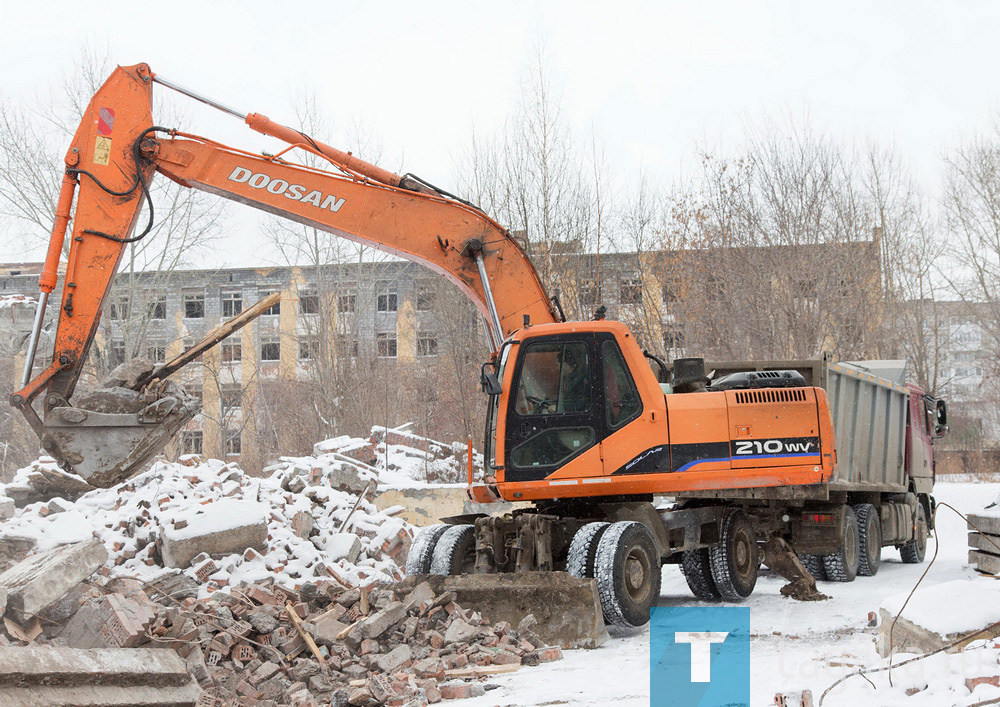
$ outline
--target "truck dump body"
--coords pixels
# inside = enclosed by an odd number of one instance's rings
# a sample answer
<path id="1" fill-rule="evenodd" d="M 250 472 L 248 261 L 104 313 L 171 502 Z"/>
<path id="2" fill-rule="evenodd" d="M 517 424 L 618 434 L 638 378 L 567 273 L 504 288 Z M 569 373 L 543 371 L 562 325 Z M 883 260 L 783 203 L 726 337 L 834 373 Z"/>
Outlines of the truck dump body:
<path id="1" fill-rule="evenodd" d="M 715 371 L 715 380 L 734 372 L 793 370 L 801 374 L 807 385 L 823 388 L 826 392 L 835 431 L 836 469 L 830 481 L 831 487 L 848 491 L 906 491 L 908 482 L 904 459 L 909 391 L 905 384 L 905 361 L 891 361 L 833 362 L 825 357 L 820 359 L 776 361 L 729 362 L 711 362 L 706 364 L 707 371 Z"/>

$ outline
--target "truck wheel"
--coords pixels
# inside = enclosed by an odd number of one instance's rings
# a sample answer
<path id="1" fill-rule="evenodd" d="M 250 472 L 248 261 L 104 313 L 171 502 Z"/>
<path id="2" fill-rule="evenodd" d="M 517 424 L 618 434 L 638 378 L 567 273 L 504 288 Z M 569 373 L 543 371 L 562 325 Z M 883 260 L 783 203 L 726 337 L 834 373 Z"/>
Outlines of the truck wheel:
<path id="1" fill-rule="evenodd" d="M 925 557 L 928 532 L 928 527 L 926 513 L 922 504 L 918 504 L 916 524 L 916 537 L 899 548 L 902 562 L 909 564 L 917 564 L 922 563 Z"/>
<path id="2" fill-rule="evenodd" d="M 875 576 L 879 570 L 882 545 L 882 538 L 881 523 L 878 510 L 873 504 L 864 503 L 853 506 L 858 525 L 859 558 L 858 571 L 859 576 Z"/>
<path id="3" fill-rule="evenodd" d="M 606 522 L 593 522 L 585 525 L 576 532 L 571 542 L 567 559 L 567 572 L 574 577 L 583 578 L 593 578 L 595 558 L 600 539 L 610 524 Z"/>
<path id="4" fill-rule="evenodd" d="M 454 525 L 447 528 L 438 540 L 434 548 L 431 562 L 430 573 L 437 575 L 450 575 L 469 574 L 474 571 L 476 555 L 475 550 L 475 529 L 473 525 Z"/>
<path id="5" fill-rule="evenodd" d="M 719 544 L 709 548 L 709 553 L 711 572 L 715 585 L 722 599 L 735 602 L 740 601 L 751 594 L 756 583 L 757 573 L 761 564 L 761 554 L 758 548 L 753 523 L 744 511 L 737 509 L 730 509 L 723 518 L 722 538 Z"/>
<path id="6" fill-rule="evenodd" d="M 608 624 L 624 627 L 638 627 L 648 623 L 651 608 L 659 597 L 661 576 L 661 561 L 650 531 L 643 524 L 636 522 L 615 522 L 608 527 L 599 540 L 596 554 L 594 571 L 605 621 Z"/>
<path id="7" fill-rule="evenodd" d="M 845 514 L 840 547 L 837 552 L 823 555 L 823 562 L 828 581 L 836 582 L 851 582 L 856 578 L 858 571 L 860 550 L 859 541 L 858 520 L 851 506 L 845 506 Z"/>
<path id="8" fill-rule="evenodd" d="M 816 581 L 826 581 L 826 575 L 823 563 L 822 556 L 813 554 L 798 555 L 799 559 Z"/>
<path id="9" fill-rule="evenodd" d="M 718 601 L 721 597 L 712 577 L 708 548 L 700 548 L 683 552 L 680 567 L 688 585 L 695 597 L 707 601 Z"/>
<path id="10" fill-rule="evenodd" d="M 443 533 L 451 526 L 440 524 L 425 528 L 418 533 L 411 546 L 406 559 L 405 568 L 406 575 L 421 574 L 429 574 L 435 545 Z"/>

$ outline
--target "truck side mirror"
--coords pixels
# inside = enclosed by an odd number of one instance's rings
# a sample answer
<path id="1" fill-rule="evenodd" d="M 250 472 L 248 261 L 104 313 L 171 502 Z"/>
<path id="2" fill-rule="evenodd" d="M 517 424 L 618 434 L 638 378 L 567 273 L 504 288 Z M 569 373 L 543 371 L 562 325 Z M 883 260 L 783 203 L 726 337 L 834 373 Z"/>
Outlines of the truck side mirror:
<path id="1" fill-rule="evenodd" d="M 483 391 L 490 396 L 496 396 L 501 394 L 502 390 L 501 384 L 494 370 L 490 371 L 486 370 L 488 366 L 492 367 L 493 363 L 487 362 L 481 368 L 481 377 L 480 381 Z"/>

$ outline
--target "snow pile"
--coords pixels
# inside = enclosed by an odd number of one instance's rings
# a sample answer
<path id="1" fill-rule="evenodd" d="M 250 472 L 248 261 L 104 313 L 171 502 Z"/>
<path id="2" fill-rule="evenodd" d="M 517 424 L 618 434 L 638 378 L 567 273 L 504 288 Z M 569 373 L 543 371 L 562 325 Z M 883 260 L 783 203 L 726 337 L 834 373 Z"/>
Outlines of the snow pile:
<path id="1" fill-rule="evenodd" d="M 415 487 L 430 484 L 464 484 L 467 479 L 467 462 L 468 448 L 466 444 L 459 443 L 447 444 L 414 434 L 410 423 L 396 428 L 373 427 L 371 439 L 375 447 L 381 483 L 386 487 L 397 488 Z M 473 463 L 475 476 L 480 479 L 483 467 L 483 455 L 473 450 Z"/>
<path id="2" fill-rule="evenodd" d="M 881 608 L 891 616 L 897 616 L 909 596 L 909 601 L 902 616 L 912 622 L 943 636 L 974 631 L 1000 621 L 1000 586 L 994 579 L 974 578 L 950 581 L 917 590 L 911 597 L 909 591 L 890 596 L 882 602 Z"/>
<path id="3" fill-rule="evenodd" d="M 103 574 L 108 577 L 131 576 L 148 582 L 169 571 L 164 565 L 163 543 L 189 542 L 255 525 L 263 546 L 231 554 L 195 557 L 182 571 L 199 583 L 201 596 L 222 588 L 268 579 L 291 587 L 316 579 L 334 580 L 346 585 L 359 586 L 397 580 L 413 533 L 407 523 L 375 508 L 370 493 L 362 500 L 350 490 L 375 478 L 372 471 L 340 484 L 349 474 L 349 465 L 326 464 L 315 468 L 298 462 L 280 464 L 266 479 L 247 476 L 236 464 L 190 456 L 176 463 L 156 462 L 150 470 L 112 488 L 90 490 L 74 502 L 58 498 L 28 504 L 0 526 L 0 545 L 5 537 L 33 538 L 36 551 L 97 536 L 111 555 Z M 18 472 L 13 488 L 44 466 L 55 466 L 50 460 L 42 460 Z M 0 496 L 8 490 L 0 484 Z"/>
<path id="4" fill-rule="evenodd" d="M 33 305 L 37 302 L 34 298 L 21 294 L 8 294 L 6 295 L 0 295 L 0 310 L 12 308 L 18 305 Z"/>

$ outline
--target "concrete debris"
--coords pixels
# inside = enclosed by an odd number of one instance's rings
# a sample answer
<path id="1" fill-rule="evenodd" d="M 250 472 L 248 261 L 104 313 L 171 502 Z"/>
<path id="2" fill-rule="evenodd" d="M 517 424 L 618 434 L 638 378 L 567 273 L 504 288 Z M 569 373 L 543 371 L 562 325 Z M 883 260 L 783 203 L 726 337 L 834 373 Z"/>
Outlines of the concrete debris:
<path id="1" fill-rule="evenodd" d="M 66 704 L 81 705 L 195 705 L 202 691 L 188 673 L 184 661 L 173 652 L 147 648 L 132 650 L 80 650 L 51 646 L 31 646 L 27 647 L 0 647 L 0 689 L 5 707 L 13 707 Z"/>
<path id="2" fill-rule="evenodd" d="M 15 502 L 16 508 L 22 508 L 35 503 L 43 503 L 55 497 L 60 497 L 69 501 L 74 501 L 94 488 L 79 476 L 63 471 L 51 457 L 41 457 L 29 465 L 17 471 L 12 481 L 4 486 L 3 493 Z"/>
<path id="3" fill-rule="evenodd" d="M 506 622 L 495 623 L 455 602 L 453 593 L 435 594 L 426 582 L 416 587 L 389 585 L 350 591 L 332 580 L 308 582 L 291 589 L 268 580 L 209 596 L 158 603 L 145 594 L 149 584 L 121 577 L 103 583 L 98 578 L 78 597 L 79 608 L 65 624 L 34 639 L 32 647 L 0 649 L 0 687 L 7 704 L 56 704 L 64 702 L 64 691 L 74 687 L 72 704 L 162 704 L 170 695 L 176 704 L 221 705 L 252 704 L 421 705 L 484 693 L 478 679 L 563 657 L 558 647 L 545 645 L 529 630 L 537 624 L 526 620 L 523 634 Z M 7 687 L 28 701 L 31 685 L 59 685 L 44 688 L 45 702 L 7 702 Z M 316 642 L 302 641 L 289 611 Z M 128 678 L 137 664 L 149 673 L 141 678 Z M 9 632 L 0 643 L 19 640 Z M 191 692 L 195 680 L 204 692 Z"/>
<path id="4" fill-rule="evenodd" d="M 7 592 L 6 615 L 18 623 L 25 624 L 66 595 L 74 587 L 91 575 L 107 561 L 108 553 L 100 541 L 93 539 L 86 542 L 63 546 L 29 557 L 0 575 L 0 587 Z"/>
<path id="5" fill-rule="evenodd" d="M 150 583 L 167 582 L 167 586 L 150 593 L 158 602 L 167 597 L 203 596 L 270 577 L 283 585 L 330 579 L 352 586 L 391 582 L 402 578 L 401 567 L 412 539 L 412 528 L 404 520 L 381 513 L 371 501 L 329 486 L 326 470 L 333 465 L 345 473 L 352 468 L 366 480 L 372 472 L 341 460 L 315 460 L 306 469 L 288 462 L 278 466 L 265 478 L 250 477 L 235 464 L 190 455 L 175 463 L 156 462 L 150 470 L 112 488 L 90 490 L 74 501 L 65 496 L 30 503 L 0 525 L 0 570 L 32 552 L 46 551 L 65 544 L 98 538 L 109 553 L 101 573 L 107 577 L 135 577 Z M 166 569 L 182 569 L 182 575 L 167 573 Z M 298 479 L 299 485 L 289 486 L 289 479 Z"/>

